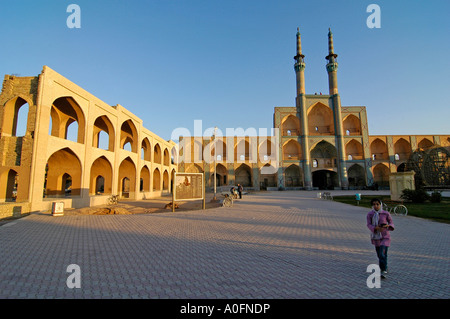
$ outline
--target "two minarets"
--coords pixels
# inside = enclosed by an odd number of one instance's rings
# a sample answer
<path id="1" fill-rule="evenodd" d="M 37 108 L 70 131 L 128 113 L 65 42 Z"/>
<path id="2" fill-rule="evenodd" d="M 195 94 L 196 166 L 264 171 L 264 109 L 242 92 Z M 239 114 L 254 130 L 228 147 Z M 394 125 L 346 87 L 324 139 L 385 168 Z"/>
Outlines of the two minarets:
<path id="1" fill-rule="evenodd" d="M 337 75 L 338 64 L 337 61 L 337 56 L 334 52 L 333 35 L 329 28 L 328 37 L 328 51 L 326 68 L 328 73 L 329 85 L 329 106 L 333 111 L 335 127 L 335 146 L 337 150 L 337 157 L 339 179 L 341 188 L 345 189 L 348 188 L 348 179 L 345 161 L 345 156 L 340 96 L 338 92 Z M 300 140 L 303 150 L 303 160 L 301 161 L 303 165 L 304 179 L 305 186 L 308 190 L 312 188 L 312 182 L 309 133 L 308 130 L 308 116 L 307 112 L 308 108 L 306 100 L 305 83 L 304 72 L 305 68 L 304 55 L 302 54 L 301 39 L 301 35 L 297 27 L 297 47 L 294 66 L 296 74 L 297 93 L 296 100 L 297 115 L 300 120 L 301 126 L 301 135 Z"/>
<path id="2" fill-rule="evenodd" d="M 330 28 L 328 34 L 328 47 L 329 51 L 328 56 L 324 57 L 328 60 L 326 67 L 328 73 L 329 79 L 329 93 L 332 97 L 332 95 L 338 94 L 337 78 L 337 74 L 338 64 L 336 60 L 338 55 L 334 53 L 333 35 Z M 297 78 L 297 96 L 301 94 L 306 94 L 305 89 L 305 83 L 304 76 L 305 64 L 304 59 L 305 57 L 302 53 L 301 39 L 301 35 L 297 27 L 297 49 L 295 58 L 295 70 Z"/>

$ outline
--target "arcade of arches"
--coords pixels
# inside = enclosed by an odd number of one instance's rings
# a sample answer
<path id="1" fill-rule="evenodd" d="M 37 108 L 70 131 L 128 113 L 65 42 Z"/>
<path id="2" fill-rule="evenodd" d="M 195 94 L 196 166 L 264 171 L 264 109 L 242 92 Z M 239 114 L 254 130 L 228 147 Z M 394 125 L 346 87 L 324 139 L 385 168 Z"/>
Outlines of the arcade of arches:
<path id="1" fill-rule="evenodd" d="M 0 98 L 0 203 L 27 203 L 29 210 L 49 210 L 55 197 L 64 202 L 67 207 L 83 207 L 106 203 L 111 194 L 130 199 L 144 199 L 170 194 L 174 172 L 203 172 L 207 186 L 225 187 L 240 184 L 249 189 L 318 189 L 361 188 L 377 184 L 381 187 L 388 187 L 390 173 L 405 171 L 411 154 L 418 150 L 428 151 L 438 147 L 450 149 L 450 135 L 369 135 L 366 108 L 362 106 L 341 106 L 337 87 L 329 88 L 333 95 L 298 94 L 295 107 L 275 107 L 273 117 L 276 134 L 272 136 L 240 136 L 218 137 L 211 148 L 211 137 L 182 137 L 183 144 L 164 140 L 144 127 L 142 120 L 120 105 L 110 106 L 45 65 L 42 73 L 35 77 L 5 76 Z M 329 76 L 334 77 L 333 68 L 328 68 Z M 329 85 L 336 85 L 333 77 Z"/>
<path id="2" fill-rule="evenodd" d="M 83 207 L 107 203 L 108 199 L 111 195 L 118 195 L 122 198 L 143 199 L 171 193 L 171 182 L 178 167 L 175 161 L 177 157 L 177 145 L 172 141 L 166 141 L 143 127 L 143 121 L 120 105 L 110 106 L 44 65 L 42 73 L 37 77 L 27 77 L 5 76 L 4 87 L 0 96 L 0 202 L 4 202 L 3 207 L 10 202 L 14 202 L 16 206 L 25 203 L 28 210 L 50 210 L 53 200 L 63 201 L 66 207 Z M 0 208 L 0 218 L 4 212 Z M 38 86 L 41 90 L 38 97 Z"/>

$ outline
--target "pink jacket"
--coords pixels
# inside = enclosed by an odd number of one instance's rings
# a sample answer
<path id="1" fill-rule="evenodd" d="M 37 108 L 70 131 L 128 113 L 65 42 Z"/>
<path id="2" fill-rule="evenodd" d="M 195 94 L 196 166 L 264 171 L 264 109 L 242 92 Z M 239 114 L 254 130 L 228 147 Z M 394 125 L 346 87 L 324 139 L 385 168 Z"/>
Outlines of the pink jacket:
<path id="1" fill-rule="evenodd" d="M 375 240 L 371 239 L 372 243 L 376 246 L 390 246 L 391 239 L 390 236 L 390 231 L 394 231 L 394 226 L 390 213 L 382 210 L 379 214 L 379 220 L 378 224 L 379 226 L 383 224 L 388 224 L 389 226 L 388 228 L 384 228 L 381 232 L 381 239 L 379 240 Z M 374 209 L 368 213 L 367 218 L 367 226 L 372 233 L 374 232 L 375 227 L 372 223 L 372 219 L 375 213 Z"/>

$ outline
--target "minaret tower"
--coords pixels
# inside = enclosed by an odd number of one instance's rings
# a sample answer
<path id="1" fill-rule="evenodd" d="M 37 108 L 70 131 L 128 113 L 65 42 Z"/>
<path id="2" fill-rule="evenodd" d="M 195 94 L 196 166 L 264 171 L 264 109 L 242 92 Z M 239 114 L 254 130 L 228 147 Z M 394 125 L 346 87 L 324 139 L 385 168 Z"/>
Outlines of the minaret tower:
<path id="1" fill-rule="evenodd" d="M 302 147 L 303 158 L 300 163 L 300 165 L 303 169 L 304 183 L 304 187 L 309 190 L 312 189 L 312 179 L 310 161 L 310 156 L 308 134 L 307 112 L 305 90 L 305 85 L 304 72 L 305 68 L 304 57 L 306 57 L 302 54 L 301 41 L 301 36 L 298 27 L 296 36 L 297 40 L 297 48 L 294 68 L 296 73 L 297 93 L 296 99 L 297 117 L 299 118 L 301 126 L 301 130 L 298 137 L 298 141 Z"/>
<path id="2" fill-rule="evenodd" d="M 336 59 L 338 55 L 334 53 L 333 35 L 330 28 L 329 27 L 328 40 L 329 55 L 325 58 L 328 60 L 328 64 L 326 66 L 328 72 L 329 82 L 329 92 L 330 96 L 332 96 L 336 94 L 338 94 L 337 75 L 338 64 Z"/>
<path id="3" fill-rule="evenodd" d="M 296 36 L 297 42 L 297 48 L 296 55 L 294 58 L 296 62 L 294 66 L 296 74 L 297 92 L 297 97 L 301 94 L 305 94 L 305 87 L 304 72 L 305 68 L 304 57 L 306 57 L 302 54 L 301 39 L 301 35 L 299 31 L 299 28 L 297 28 L 297 32 Z"/>
<path id="4" fill-rule="evenodd" d="M 336 144 L 338 160 L 338 166 L 341 188 L 348 189 L 348 178 L 345 160 L 344 139 L 340 97 L 338 92 L 337 77 L 337 68 L 338 70 L 337 56 L 334 52 L 333 35 L 330 28 L 329 30 L 328 37 L 328 44 L 329 54 L 325 57 L 328 61 L 326 68 L 328 73 L 329 83 L 329 105 L 332 106 L 334 116 Z"/>

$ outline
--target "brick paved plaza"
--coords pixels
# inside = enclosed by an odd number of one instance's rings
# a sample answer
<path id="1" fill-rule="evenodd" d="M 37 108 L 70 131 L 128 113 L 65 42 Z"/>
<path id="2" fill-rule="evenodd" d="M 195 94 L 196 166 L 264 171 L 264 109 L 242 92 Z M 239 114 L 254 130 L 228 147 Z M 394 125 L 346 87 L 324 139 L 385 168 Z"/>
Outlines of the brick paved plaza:
<path id="1" fill-rule="evenodd" d="M 396 229 L 392 234 L 392 244 L 389 251 L 389 278 L 381 281 L 381 288 L 367 288 L 366 281 L 370 273 L 366 272 L 368 265 L 377 263 L 375 250 L 370 243 L 366 220 L 368 209 L 317 199 L 316 192 L 298 191 L 262 192 L 245 196 L 230 208 L 217 208 L 205 210 L 129 215 L 69 215 L 57 217 L 46 214 L 36 214 L 4 224 L 0 228 L 0 297 L 17 299 L 38 298 L 114 298 L 233 299 L 350 298 L 396 298 L 449 299 L 450 225 L 407 216 L 393 216 Z M 81 288 L 68 288 L 66 281 L 71 274 L 66 271 L 70 264 L 79 264 L 81 273 Z"/>

